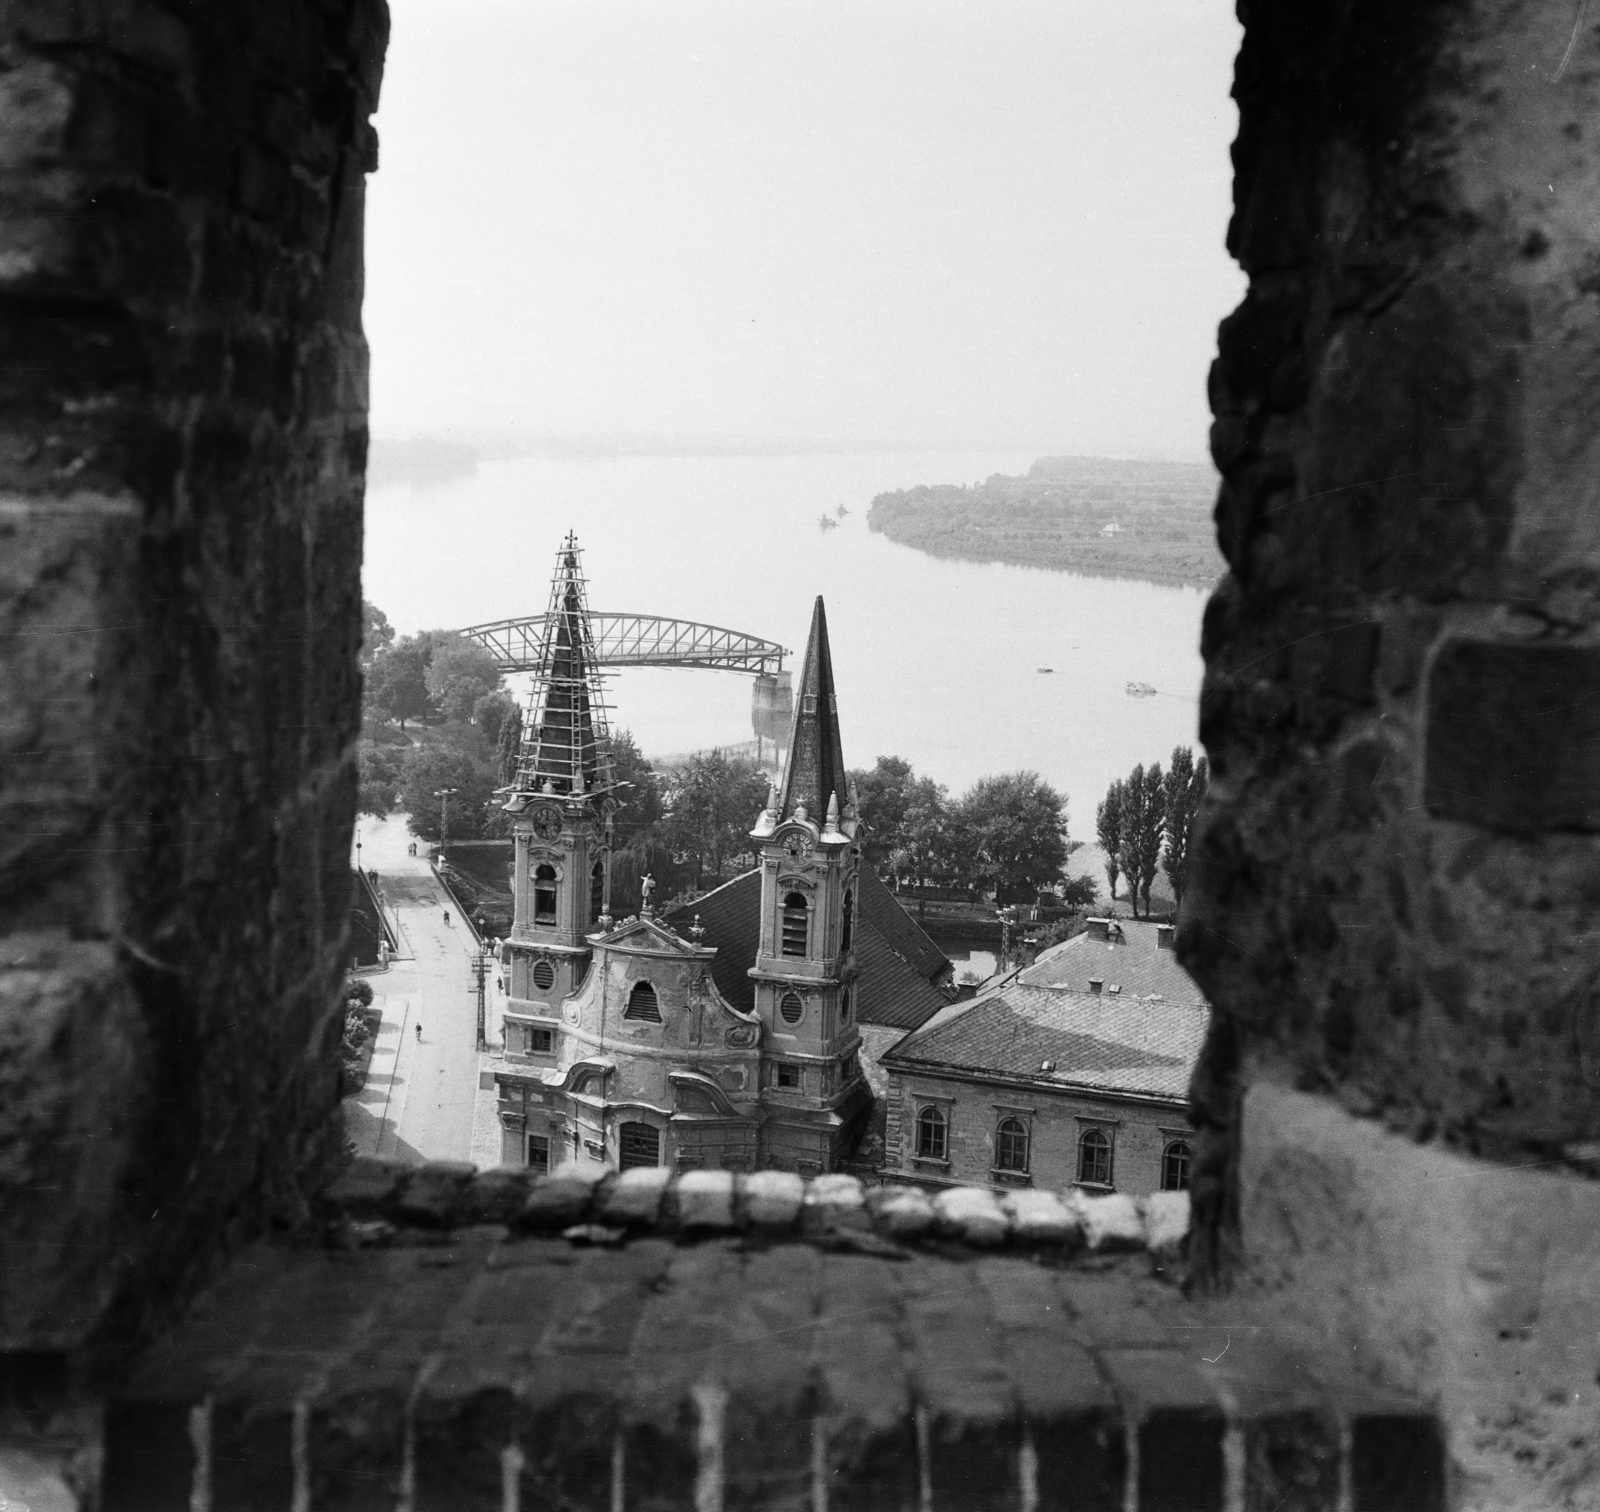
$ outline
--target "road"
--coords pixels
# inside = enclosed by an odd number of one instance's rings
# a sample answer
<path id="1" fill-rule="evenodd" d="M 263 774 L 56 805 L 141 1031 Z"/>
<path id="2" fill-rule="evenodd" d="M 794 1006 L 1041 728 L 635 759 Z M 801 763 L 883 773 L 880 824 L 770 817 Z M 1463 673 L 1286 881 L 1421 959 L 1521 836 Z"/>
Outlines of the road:
<path id="1" fill-rule="evenodd" d="M 412 840 L 402 813 L 379 821 L 363 815 L 358 828 L 360 866 L 377 872 L 391 918 L 398 914 L 402 952 L 385 971 L 368 976 L 384 1015 L 367 1081 L 361 1092 L 345 1100 L 346 1128 L 359 1153 L 410 1162 L 434 1159 L 469 1160 L 478 1071 L 476 997 L 471 965 L 477 951 L 474 936 L 434 877 L 426 859 L 427 845 L 419 840 L 417 857 L 407 854 Z"/>

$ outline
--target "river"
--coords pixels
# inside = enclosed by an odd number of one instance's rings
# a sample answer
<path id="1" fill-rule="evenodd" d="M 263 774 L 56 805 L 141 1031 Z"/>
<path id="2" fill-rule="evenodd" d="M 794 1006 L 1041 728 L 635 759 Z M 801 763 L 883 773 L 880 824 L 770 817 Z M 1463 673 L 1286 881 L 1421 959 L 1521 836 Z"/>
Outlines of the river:
<path id="1" fill-rule="evenodd" d="M 922 483 L 965 482 L 1028 469 L 1033 454 L 905 453 L 758 457 L 631 457 L 593 461 L 537 458 L 481 464 L 475 474 L 430 488 L 394 484 L 369 491 L 364 591 L 402 633 L 544 612 L 556 549 L 570 528 L 584 549 L 591 607 L 700 620 L 767 637 L 802 651 L 815 595 L 825 595 L 847 762 L 868 767 L 879 754 L 899 754 L 958 794 L 981 775 L 1032 767 L 1068 795 L 1072 836 L 1093 840 L 1093 811 L 1110 779 L 1196 739 L 1200 623 L 1205 595 L 1198 590 L 932 557 L 868 531 L 865 512 L 875 493 Z M 662 754 L 750 740 L 750 679 L 726 673 L 630 668 L 611 680 L 614 725 L 631 730 L 647 754 Z M 842 504 L 850 511 L 837 530 L 820 530 L 818 517 Z M 1129 697 L 1128 682 L 1152 684 L 1155 697 Z"/>

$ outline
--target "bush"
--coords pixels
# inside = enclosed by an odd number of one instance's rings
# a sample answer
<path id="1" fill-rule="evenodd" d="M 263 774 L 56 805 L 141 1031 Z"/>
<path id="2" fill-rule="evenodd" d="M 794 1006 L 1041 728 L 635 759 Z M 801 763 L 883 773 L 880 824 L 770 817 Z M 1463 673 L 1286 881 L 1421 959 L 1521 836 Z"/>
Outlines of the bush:
<path id="1" fill-rule="evenodd" d="M 374 993 L 371 983 L 362 978 L 353 977 L 347 979 L 345 995 L 346 1001 L 359 1003 L 363 1008 L 372 1005 Z"/>

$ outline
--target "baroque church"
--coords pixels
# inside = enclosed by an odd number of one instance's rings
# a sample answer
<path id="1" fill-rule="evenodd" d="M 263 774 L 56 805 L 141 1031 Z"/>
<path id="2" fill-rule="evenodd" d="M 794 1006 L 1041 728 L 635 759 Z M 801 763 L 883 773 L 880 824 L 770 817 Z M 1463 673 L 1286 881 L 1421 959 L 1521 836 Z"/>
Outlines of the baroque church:
<path id="1" fill-rule="evenodd" d="M 514 816 L 513 927 L 500 952 L 506 984 L 500 1043 L 486 1060 L 482 1080 L 496 1089 L 502 1164 L 549 1170 L 565 1164 L 781 1169 L 813 1174 L 836 1169 L 859 1144 L 874 1103 L 862 1063 L 861 1015 L 893 1026 L 893 1038 L 925 1021 L 951 998 L 949 964 L 861 860 L 861 825 L 843 756 L 825 612 L 817 598 L 799 680 L 785 764 L 750 832 L 756 869 L 663 918 L 648 897 L 636 918 L 610 916 L 610 865 L 615 811 L 626 798 L 614 779 L 582 577 L 570 542 L 558 570 L 534 697 L 507 811 Z"/>

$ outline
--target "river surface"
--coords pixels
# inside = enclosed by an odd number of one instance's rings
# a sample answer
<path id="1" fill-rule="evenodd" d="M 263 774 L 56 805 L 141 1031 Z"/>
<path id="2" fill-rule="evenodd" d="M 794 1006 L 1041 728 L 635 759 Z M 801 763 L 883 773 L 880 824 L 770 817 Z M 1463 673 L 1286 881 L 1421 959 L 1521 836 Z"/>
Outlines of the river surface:
<path id="1" fill-rule="evenodd" d="M 961 482 L 1027 471 L 1033 455 L 892 453 L 850 456 L 638 457 L 592 461 L 537 458 L 482 464 L 475 474 L 435 487 L 391 485 L 368 492 L 364 591 L 402 633 L 543 613 L 558 545 L 570 528 L 579 535 L 593 609 L 650 613 L 717 624 L 779 641 L 797 653 L 787 665 L 797 674 L 815 595 L 825 595 L 847 763 L 867 768 L 880 753 L 902 756 L 958 794 L 980 776 L 1031 767 L 1068 795 L 1073 837 L 1092 840 L 1094 809 L 1109 781 L 1139 762 L 1167 761 L 1174 744 L 1195 742 L 1201 664 L 1198 650 L 1203 592 L 998 564 L 941 560 L 868 531 L 865 512 L 875 494 L 920 483 Z M 750 741 L 751 679 L 723 672 L 631 668 L 610 679 L 614 727 L 630 729 L 648 755 Z M 837 529 L 822 531 L 818 518 L 843 504 L 849 512 Z M 1154 686 L 1156 696 L 1137 698 L 1124 691 L 1133 680 Z"/>

